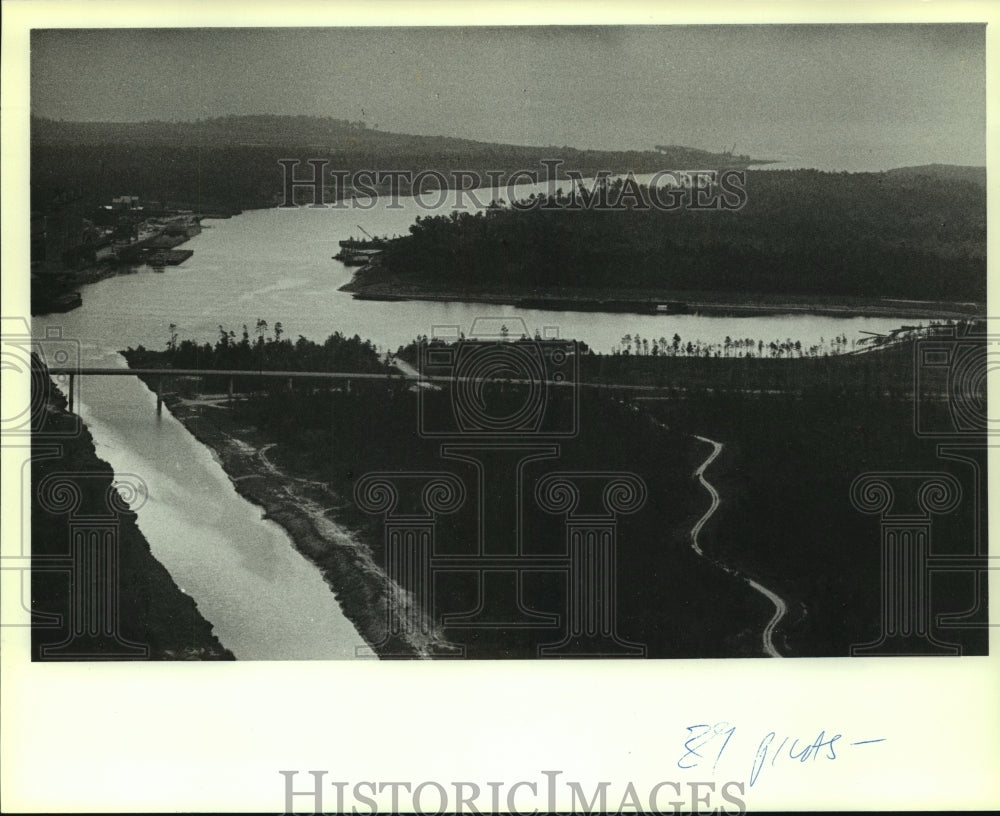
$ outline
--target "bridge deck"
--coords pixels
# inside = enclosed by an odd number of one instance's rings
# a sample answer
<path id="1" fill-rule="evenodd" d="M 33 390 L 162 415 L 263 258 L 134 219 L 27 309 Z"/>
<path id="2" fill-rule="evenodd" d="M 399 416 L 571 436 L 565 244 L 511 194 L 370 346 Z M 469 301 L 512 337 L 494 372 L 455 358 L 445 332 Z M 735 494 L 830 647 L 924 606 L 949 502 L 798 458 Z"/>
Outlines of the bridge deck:
<path id="1" fill-rule="evenodd" d="M 66 367 L 48 367 L 49 375 L 88 376 L 181 376 L 204 377 L 209 376 L 236 377 L 264 377 L 294 379 L 335 379 L 358 380 L 363 379 L 384 381 L 389 379 L 423 381 L 444 384 L 460 382 L 504 382 L 512 384 L 541 385 L 563 387 L 578 387 L 617 390 L 644 391 L 666 391 L 669 387 L 650 385 L 583 382 L 570 379 L 540 381 L 521 378 L 466 377 L 420 375 L 415 369 L 413 374 L 390 370 L 383 373 L 293 371 L 165 368 L 161 369 L 137 368 Z"/>
<path id="2" fill-rule="evenodd" d="M 130 368 L 48 367 L 50 375 L 134 376 L 138 375 L 161 376 L 212 376 L 304 378 L 339 379 L 376 379 L 383 380 L 389 377 L 403 377 L 399 373 L 390 371 L 383 374 L 347 372 L 318 372 L 254 370 L 191 369 L 166 368 L 162 369 Z"/>

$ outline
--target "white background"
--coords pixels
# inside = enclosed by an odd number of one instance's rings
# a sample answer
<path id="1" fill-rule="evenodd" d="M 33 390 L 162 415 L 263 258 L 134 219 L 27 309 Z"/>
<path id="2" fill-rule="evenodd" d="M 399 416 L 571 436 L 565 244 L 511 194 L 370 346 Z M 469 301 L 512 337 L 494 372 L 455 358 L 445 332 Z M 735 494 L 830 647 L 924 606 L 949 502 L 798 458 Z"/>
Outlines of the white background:
<path id="1" fill-rule="evenodd" d="M 188 810 L 280 812 L 284 805 L 284 781 L 278 770 L 299 770 L 297 789 L 309 787 L 308 770 L 326 770 L 328 781 L 464 781 L 543 782 L 542 770 L 558 770 L 590 791 L 599 780 L 612 782 L 609 805 L 615 808 L 629 780 L 642 797 L 657 781 L 709 781 L 710 773 L 677 769 L 687 725 L 725 720 L 738 728 L 714 780 L 746 780 L 759 738 L 769 731 L 810 742 L 822 730 L 845 735 L 841 743 L 883 737 L 886 742 L 844 749 L 836 762 L 782 763 L 766 769 L 743 797 L 750 809 L 986 808 L 1000 802 L 1000 678 L 994 629 L 991 658 L 499 663 L 46 664 L 28 662 L 28 630 L 8 627 L 2 630 L 2 805 L 5 812 Z M 166 3 L 3 3 L 3 316 L 27 315 L 28 171 L 28 28 L 117 26 L 544 23 L 964 21 L 998 20 L 995 5 L 958 3 L 850 4 L 713 4 L 701 2 L 670 8 L 619 3 L 608 13 L 598 4 L 417 4 Z M 16 556 L 24 542 L 19 515 L 22 451 L 6 446 L 3 452 L 3 555 Z M 4 622 L 19 620 L 16 593 L 4 592 Z M 996 33 L 988 30 L 988 76 L 995 78 Z M 25 396 L 4 374 L 4 403 Z M 535 804 L 523 791 L 517 802 L 544 808 L 544 790 Z M 997 198 L 991 190 L 989 205 L 995 238 Z M 996 148 L 995 104 L 990 105 L 988 121 Z M 990 589 L 1000 598 L 996 571 Z M 989 399 L 999 399 L 994 377 Z M 992 540 L 1000 539 L 991 513 Z"/>

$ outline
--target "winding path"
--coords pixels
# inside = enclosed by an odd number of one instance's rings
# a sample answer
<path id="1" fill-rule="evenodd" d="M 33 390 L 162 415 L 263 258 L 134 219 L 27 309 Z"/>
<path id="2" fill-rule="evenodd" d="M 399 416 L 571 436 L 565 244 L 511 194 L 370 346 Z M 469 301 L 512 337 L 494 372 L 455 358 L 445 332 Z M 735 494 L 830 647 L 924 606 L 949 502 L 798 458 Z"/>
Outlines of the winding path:
<path id="1" fill-rule="evenodd" d="M 704 477 L 704 473 L 707 468 L 717 457 L 723 449 L 722 443 L 695 435 L 696 439 L 713 445 L 713 451 L 709 456 L 696 470 L 694 474 L 710 494 L 712 502 L 710 507 L 694 526 L 691 531 L 692 547 L 699 556 L 706 557 L 698 543 L 698 536 L 704 525 L 715 512 L 720 503 L 719 494 L 715 489 Z"/>
<path id="2" fill-rule="evenodd" d="M 703 527 L 716 511 L 720 503 L 719 492 L 704 478 L 704 472 L 720 454 L 723 448 L 722 443 L 701 436 L 695 435 L 697 440 L 713 445 L 713 450 L 703 463 L 695 470 L 694 474 L 709 493 L 712 499 L 710 507 L 694 526 L 691 531 L 692 549 L 699 555 L 726 572 L 738 578 L 769 599 L 775 607 L 775 612 L 763 631 L 762 638 L 763 649 L 768 656 L 778 658 L 782 657 L 775 647 L 773 641 L 773 634 L 777 625 L 787 612 L 787 607 L 783 599 L 756 581 L 741 574 L 736 570 L 706 555 L 699 546 L 698 537 Z"/>

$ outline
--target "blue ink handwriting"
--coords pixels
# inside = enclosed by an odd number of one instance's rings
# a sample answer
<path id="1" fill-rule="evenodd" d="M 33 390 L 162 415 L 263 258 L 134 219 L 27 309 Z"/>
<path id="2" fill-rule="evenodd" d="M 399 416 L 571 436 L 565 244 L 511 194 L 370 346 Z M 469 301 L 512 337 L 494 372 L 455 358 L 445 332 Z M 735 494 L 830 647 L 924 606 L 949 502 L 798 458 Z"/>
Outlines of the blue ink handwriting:
<path id="1" fill-rule="evenodd" d="M 812 741 L 780 735 L 775 731 L 770 731 L 759 740 L 750 768 L 749 783 L 751 787 L 756 783 L 763 769 L 796 760 L 800 763 L 834 761 L 838 759 L 838 750 L 843 751 L 845 747 L 864 746 L 887 741 L 885 737 L 857 740 L 848 743 L 840 732 L 828 736 L 826 730 L 820 730 Z M 715 772 L 726 751 L 734 737 L 737 727 L 726 721 L 711 723 L 700 723 L 687 726 L 682 755 L 676 761 L 676 766 L 683 770 L 711 767 L 711 772 Z M 732 748 L 729 753 L 740 752 L 740 748 Z"/>

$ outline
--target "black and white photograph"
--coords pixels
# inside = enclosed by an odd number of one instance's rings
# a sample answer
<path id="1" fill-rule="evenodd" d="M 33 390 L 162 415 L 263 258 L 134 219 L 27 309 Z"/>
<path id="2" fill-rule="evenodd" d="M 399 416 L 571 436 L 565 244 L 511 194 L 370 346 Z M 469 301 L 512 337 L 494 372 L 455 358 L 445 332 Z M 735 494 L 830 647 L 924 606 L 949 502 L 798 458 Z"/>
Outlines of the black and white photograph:
<path id="1" fill-rule="evenodd" d="M 4 503 L 20 520 L 4 528 L 4 639 L 16 629 L 30 672 L 127 671 L 131 677 L 217 677 L 255 662 L 336 679 L 341 671 L 405 678 L 412 663 L 437 662 L 435 678 L 558 671 L 577 681 L 646 672 L 789 677 L 819 659 L 832 672 L 973 670 L 991 658 L 996 560 L 990 553 L 989 462 L 1000 423 L 986 392 L 1000 360 L 1000 327 L 987 302 L 988 15 L 983 5 L 958 20 L 641 19 L 456 22 L 436 16 L 288 22 L 273 16 L 208 22 L 39 16 L 24 30 L 23 109 L 4 105 L 24 144 L 16 166 L 6 152 L 4 200 L 19 199 L 17 220 L 4 213 L 4 287 L 24 296 L 3 301 L 3 368 L 22 388 L 3 403 Z M 892 762 L 893 735 L 884 723 L 743 727 L 721 702 L 685 712 L 679 734 L 665 728 L 655 784 L 538 769 L 499 788 L 445 774 L 381 784 L 289 760 L 270 769 L 271 812 L 525 811 L 547 804 L 576 812 L 753 812 L 755 795 L 779 796 L 793 765 L 837 769 Z M 971 801 L 992 784 L 976 772 L 988 752 L 965 764 Z M 842 800 L 792 801 L 799 811 Z"/>

